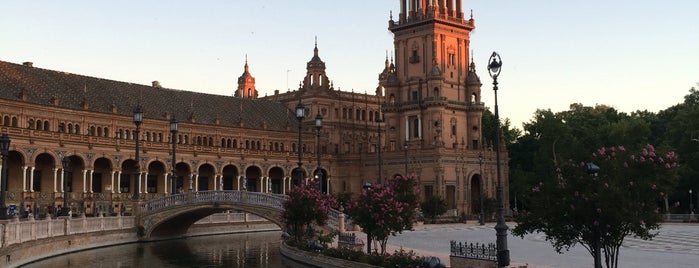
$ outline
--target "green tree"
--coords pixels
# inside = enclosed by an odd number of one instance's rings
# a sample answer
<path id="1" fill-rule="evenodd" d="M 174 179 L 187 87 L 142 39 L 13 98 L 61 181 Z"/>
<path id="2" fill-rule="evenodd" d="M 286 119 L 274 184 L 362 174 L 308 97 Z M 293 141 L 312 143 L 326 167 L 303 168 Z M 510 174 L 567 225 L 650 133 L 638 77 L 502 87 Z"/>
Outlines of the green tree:
<path id="1" fill-rule="evenodd" d="M 544 177 L 528 191 L 530 202 L 528 208 L 516 218 L 517 225 L 512 231 L 515 235 L 522 236 L 528 233 L 543 232 L 558 252 L 579 244 L 585 247 L 597 261 L 601 260 L 602 252 L 607 267 L 617 267 L 619 249 L 625 237 L 631 235 L 650 240 L 656 234 L 651 231 L 658 229 L 662 219 L 659 207 L 660 202 L 676 182 L 677 156 L 674 152 L 662 153 L 649 144 L 634 152 L 627 151 L 624 146 L 604 147 L 600 148 L 591 156 L 583 159 L 562 161 L 557 168 Z M 584 171 L 585 161 L 591 161 L 599 166 L 599 170 L 593 174 Z"/>
<path id="2" fill-rule="evenodd" d="M 284 211 L 282 214 L 282 218 L 289 232 L 296 241 L 301 241 L 307 233 L 307 228 L 314 223 L 321 226 L 325 224 L 328 218 L 328 213 L 331 207 L 336 207 L 336 201 L 333 196 L 324 194 L 318 190 L 317 184 L 304 184 L 293 187 L 289 194 L 289 199 L 283 203 Z"/>
<path id="3" fill-rule="evenodd" d="M 380 255 L 384 257 L 386 250 L 386 244 L 390 235 L 395 235 L 403 231 L 412 229 L 416 218 L 416 211 L 418 207 L 418 195 L 416 182 L 414 177 L 409 177 L 398 176 L 389 180 L 384 184 L 377 184 L 370 188 L 362 190 L 355 200 L 349 204 L 346 210 L 349 216 L 374 240 L 379 242 L 381 247 Z"/>
<path id="4" fill-rule="evenodd" d="M 431 220 L 432 224 L 436 221 L 436 217 L 443 214 L 447 211 L 447 204 L 445 200 L 439 196 L 432 196 L 425 201 L 420 204 L 420 207 L 423 215 Z"/>

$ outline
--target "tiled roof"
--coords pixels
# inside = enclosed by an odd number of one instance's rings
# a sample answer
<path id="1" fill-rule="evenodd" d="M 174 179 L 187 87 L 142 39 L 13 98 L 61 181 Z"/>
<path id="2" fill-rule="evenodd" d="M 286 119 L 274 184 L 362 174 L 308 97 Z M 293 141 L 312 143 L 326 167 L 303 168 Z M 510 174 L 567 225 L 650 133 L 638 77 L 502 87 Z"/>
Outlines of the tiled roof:
<path id="1" fill-rule="evenodd" d="M 216 119 L 220 120 L 220 125 L 229 126 L 239 126 L 242 118 L 244 128 L 262 129 L 264 124 L 269 130 L 284 130 L 297 128 L 297 121 L 293 113 L 281 103 L 267 100 L 242 98 L 170 89 L 110 80 L 44 69 L 0 61 L 0 98 L 19 101 L 24 93 L 27 102 L 42 105 L 53 106 L 55 96 L 59 101 L 58 107 L 79 110 L 83 110 L 83 102 L 87 99 L 88 106 L 87 110 L 103 113 L 112 113 L 112 106 L 116 106 L 117 114 L 130 116 L 141 98 L 145 118 L 165 120 L 166 113 L 171 113 L 181 122 L 187 121 L 194 116 L 196 124 L 215 124 Z"/>

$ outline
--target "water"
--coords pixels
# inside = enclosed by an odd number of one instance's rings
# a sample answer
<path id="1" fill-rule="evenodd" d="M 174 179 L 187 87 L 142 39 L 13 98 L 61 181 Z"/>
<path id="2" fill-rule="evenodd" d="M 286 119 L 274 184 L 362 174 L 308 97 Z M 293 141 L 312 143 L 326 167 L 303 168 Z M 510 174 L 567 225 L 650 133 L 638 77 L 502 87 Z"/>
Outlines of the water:
<path id="1" fill-rule="evenodd" d="M 63 267 L 115 267 L 119 268 L 136 267 L 228 267 L 273 268 L 282 267 L 282 257 L 279 252 L 280 238 L 280 232 L 271 232 L 191 237 L 182 239 L 144 243 L 135 243 L 88 250 L 55 257 L 26 265 L 21 267 L 31 268 L 44 267 L 58 268 Z"/>

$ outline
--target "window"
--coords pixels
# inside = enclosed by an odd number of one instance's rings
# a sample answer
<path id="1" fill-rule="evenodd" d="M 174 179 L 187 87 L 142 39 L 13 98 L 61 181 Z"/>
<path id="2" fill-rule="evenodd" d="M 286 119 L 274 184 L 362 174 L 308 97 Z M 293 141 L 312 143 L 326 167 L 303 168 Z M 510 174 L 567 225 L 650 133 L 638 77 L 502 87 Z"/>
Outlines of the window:
<path id="1" fill-rule="evenodd" d="M 157 176 L 155 175 L 151 175 L 149 174 L 146 181 L 146 189 L 147 193 L 156 193 L 157 191 Z"/>
<path id="2" fill-rule="evenodd" d="M 121 176 L 119 187 L 121 193 L 129 193 L 130 191 L 130 186 L 131 174 L 126 173 L 122 173 Z"/>
<path id="3" fill-rule="evenodd" d="M 457 130 L 456 124 L 456 120 L 457 119 L 453 118 L 451 120 L 451 134 L 452 136 L 456 136 Z"/>
<path id="4" fill-rule="evenodd" d="M 420 137 L 420 133 L 419 128 L 420 127 L 419 123 L 420 123 L 418 118 L 416 117 L 418 116 L 413 116 L 409 117 L 409 120 L 412 124 L 410 133 L 412 138 L 418 138 Z"/>
<path id="5" fill-rule="evenodd" d="M 412 100 L 418 100 L 418 91 L 413 91 L 412 94 Z"/>
<path id="6" fill-rule="evenodd" d="M 102 173 L 93 173 L 92 176 L 92 189 L 91 187 L 92 192 L 97 193 L 101 193 L 102 191 Z"/>

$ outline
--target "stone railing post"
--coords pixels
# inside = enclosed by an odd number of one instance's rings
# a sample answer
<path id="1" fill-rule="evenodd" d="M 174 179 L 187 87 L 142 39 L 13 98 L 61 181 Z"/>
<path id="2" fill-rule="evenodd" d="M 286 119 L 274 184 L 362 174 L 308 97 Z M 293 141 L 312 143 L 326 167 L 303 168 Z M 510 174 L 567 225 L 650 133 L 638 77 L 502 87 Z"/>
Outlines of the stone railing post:
<path id="1" fill-rule="evenodd" d="M 340 234 L 345 233 L 345 215 L 344 213 L 340 213 L 338 216 L 338 230 Z"/>

